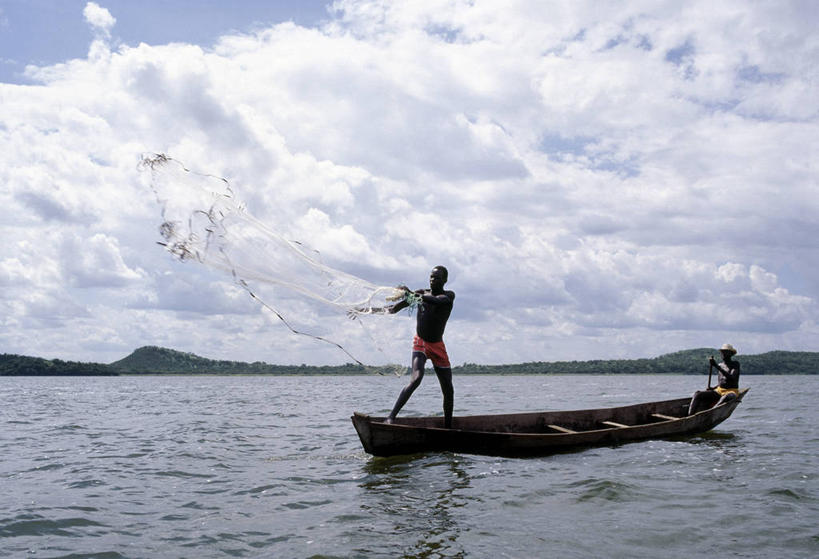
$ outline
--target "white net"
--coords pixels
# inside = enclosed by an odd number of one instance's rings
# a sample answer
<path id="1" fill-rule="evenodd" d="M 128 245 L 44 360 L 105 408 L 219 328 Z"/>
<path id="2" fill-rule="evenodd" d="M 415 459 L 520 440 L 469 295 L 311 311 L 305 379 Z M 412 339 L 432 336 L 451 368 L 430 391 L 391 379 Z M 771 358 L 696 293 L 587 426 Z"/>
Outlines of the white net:
<path id="1" fill-rule="evenodd" d="M 234 280 L 264 307 L 273 313 L 295 334 L 304 335 L 336 346 L 359 364 L 364 364 L 337 342 L 298 329 L 269 301 L 264 301 L 250 285 L 260 283 L 272 285 L 316 302 L 354 318 L 366 315 L 385 314 L 387 307 L 404 298 L 412 307 L 416 302 L 412 294 L 403 287 L 381 286 L 323 264 L 318 253 L 297 240 L 289 239 L 252 216 L 234 193 L 226 179 L 189 170 L 180 162 L 162 153 L 142 156 L 140 168 L 151 172 L 151 185 L 162 208 L 161 244 L 180 261 L 193 261 L 231 274 Z"/>

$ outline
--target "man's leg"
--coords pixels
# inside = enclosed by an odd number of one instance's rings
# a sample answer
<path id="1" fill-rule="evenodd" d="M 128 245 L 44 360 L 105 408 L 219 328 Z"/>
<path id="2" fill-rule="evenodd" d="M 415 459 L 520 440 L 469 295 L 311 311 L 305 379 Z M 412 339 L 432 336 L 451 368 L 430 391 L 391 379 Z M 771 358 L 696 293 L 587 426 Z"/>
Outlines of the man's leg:
<path id="1" fill-rule="evenodd" d="M 724 403 L 729 402 L 737 398 L 738 396 L 732 392 L 727 392 L 729 393 L 724 394 L 719 400 L 716 405 L 719 405 Z"/>
<path id="2" fill-rule="evenodd" d="M 711 407 L 716 403 L 720 396 L 713 390 L 705 390 L 703 391 L 696 391 L 691 400 L 688 414 L 692 415 L 698 412 Z"/>
<path id="3" fill-rule="evenodd" d="M 445 428 L 449 429 L 452 425 L 452 421 L 454 400 L 454 389 L 452 381 L 452 373 L 449 367 L 443 368 L 435 366 L 434 368 L 440 384 L 443 396 L 444 424 Z"/>
<path id="4" fill-rule="evenodd" d="M 421 383 L 424 373 L 424 368 L 426 361 L 426 355 L 422 352 L 412 352 L 412 366 L 411 379 L 409 384 L 403 388 L 392 410 L 387 419 L 388 424 L 392 422 L 415 390 Z"/>

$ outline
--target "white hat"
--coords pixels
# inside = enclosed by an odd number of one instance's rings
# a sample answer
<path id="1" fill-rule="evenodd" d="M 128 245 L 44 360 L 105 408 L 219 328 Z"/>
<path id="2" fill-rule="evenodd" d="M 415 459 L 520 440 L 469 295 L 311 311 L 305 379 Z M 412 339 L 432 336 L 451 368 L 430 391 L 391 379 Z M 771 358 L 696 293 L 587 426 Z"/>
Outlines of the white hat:
<path id="1" fill-rule="evenodd" d="M 737 350 L 730 344 L 726 343 L 727 344 L 723 344 L 719 351 L 727 351 L 731 353 L 732 355 L 737 353 Z"/>

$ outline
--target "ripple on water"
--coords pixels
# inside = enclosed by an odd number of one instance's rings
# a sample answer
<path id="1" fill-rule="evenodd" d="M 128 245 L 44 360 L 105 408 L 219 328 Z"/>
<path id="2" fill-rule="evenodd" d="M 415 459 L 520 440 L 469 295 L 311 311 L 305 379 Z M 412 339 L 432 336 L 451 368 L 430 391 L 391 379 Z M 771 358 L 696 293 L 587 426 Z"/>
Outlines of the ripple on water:
<path id="1" fill-rule="evenodd" d="M 239 496 L 248 495 L 257 496 L 261 494 L 267 494 L 282 495 L 287 494 L 282 484 L 268 484 L 238 491 L 237 491 L 232 494 L 234 496 Z M 279 492 L 270 492 L 274 489 L 279 489 Z"/>
<path id="2" fill-rule="evenodd" d="M 44 472 L 54 470 L 58 470 L 64 468 L 66 464 L 58 463 L 50 463 L 41 466 L 37 466 L 26 471 L 25 473 L 38 472 Z"/>
<path id="3" fill-rule="evenodd" d="M 83 517 L 70 517 L 56 520 L 33 514 L 21 514 L 12 519 L 0 523 L 0 537 L 40 536 L 51 535 L 55 536 L 78 537 L 89 534 L 84 530 L 76 530 L 80 528 L 90 528 L 97 527 L 105 529 L 105 525 Z"/>
<path id="4" fill-rule="evenodd" d="M 575 497 L 577 502 L 593 501 L 600 500 L 615 502 L 627 502 L 641 497 L 642 493 L 636 486 L 617 480 L 591 478 L 573 483 L 568 486 L 579 493 Z"/>
<path id="5" fill-rule="evenodd" d="M 189 478 L 201 478 L 206 479 L 212 477 L 208 474 L 202 474 L 177 470 L 169 470 L 167 471 L 158 471 L 154 472 L 154 475 L 160 477 L 166 477 Z"/>
<path id="6" fill-rule="evenodd" d="M 789 501 L 799 501 L 810 498 L 810 494 L 803 490 L 796 490 L 783 488 L 781 489 L 773 489 L 768 491 L 767 494 L 772 497 L 776 497 L 783 498 Z"/>
<path id="7" fill-rule="evenodd" d="M 293 510 L 302 510 L 311 508 L 316 507 L 324 506 L 332 503 L 332 500 L 323 499 L 321 500 L 311 501 L 307 501 L 303 500 L 295 502 L 284 503 L 281 507 L 282 508 Z"/>
<path id="8" fill-rule="evenodd" d="M 113 551 L 107 552 L 76 553 L 50 558 L 53 559 L 125 559 L 127 556 L 121 554 Z"/>
<path id="9" fill-rule="evenodd" d="M 87 480 L 82 480 L 74 482 L 69 483 L 68 486 L 71 489 L 84 489 L 88 488 L 105 486 L 106 484 L 104 481 L 96 479 L 91 479 Z"/>

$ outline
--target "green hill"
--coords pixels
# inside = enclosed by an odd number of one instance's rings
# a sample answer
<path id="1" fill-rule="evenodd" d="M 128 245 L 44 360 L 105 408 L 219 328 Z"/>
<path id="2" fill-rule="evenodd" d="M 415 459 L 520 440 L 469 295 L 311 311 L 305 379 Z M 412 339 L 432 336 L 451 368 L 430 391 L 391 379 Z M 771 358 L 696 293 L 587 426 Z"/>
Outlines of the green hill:
<path id="1" fill-rule="evenodd" d="M 353 364 L 349 364 L 338 366 L 274 365 L 262 362 L 245 362 L 209 359 L 193 354 L 155 346 L 143 346 L 126 357 L 109 365 L 112 369 L 121 373 L 136 374 L 357 374 L 370 372 L 371 368 Z"/>

